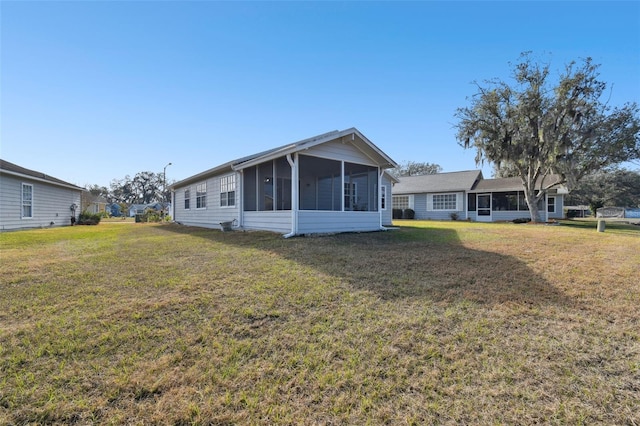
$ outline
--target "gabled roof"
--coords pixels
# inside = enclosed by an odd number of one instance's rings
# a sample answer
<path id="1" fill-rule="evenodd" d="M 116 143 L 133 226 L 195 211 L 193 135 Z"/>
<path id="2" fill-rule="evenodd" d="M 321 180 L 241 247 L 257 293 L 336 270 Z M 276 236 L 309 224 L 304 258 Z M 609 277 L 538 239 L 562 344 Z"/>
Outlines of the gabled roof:
<path id="1" fill-rule="evenodd" d="M 17 165 L 8 161 L 0 159 L 0 172 L 19 177 L 24 177 L 43 182 L 55 185 L 62 186 L 72 189 L 79 190 L 84 190 L 82 188 L 72 184 L 40 172 L 28 169 Z"/>
<path id="2" fill-rule="evenodd" d="M 508 178 L 502 178 L 486 179 L 479 181 L 475 188 L 473 188 L 473 192 L 510 191 L 522 191 L 524 188 L 520 177 L 510 177 Z M 547 176 L 544 181 L 544 185 L 547 187 L 550 185 L 557 185 L 562 179 L 560 175 L 551 174 Z M 543 183 L 540 178 L 536 184 L 536 189 L 540 189 Z"/>
<path id="3" fill-rule="evenodd" d="M 340 140 L 351 143 L 380 167 L 384 169 L 397 167 L 397 163 L 390 158 L 381 150 L 360 132 L 355 128 L 351 128 L 341 131 L 333 131 L 302 140 L 228 162 L 173 184 L 172 188 L 180 187 L 188 183 L 200 180 L 222 173 L 234 170 L 240 170 L 293 153 L 308 149 L 321 144 L 336 140 Z"/>
<path id="4" fill-rule="evenodd" d="M 471 190 L 478 180 L 482 180 L 482 172 L 478 170 L 442 173 L 425 175 L 400 177 L 399 182 L 394 185 L 393 192 L 394 195 L 427 193 L 461 191 L 467 191 Z"/>

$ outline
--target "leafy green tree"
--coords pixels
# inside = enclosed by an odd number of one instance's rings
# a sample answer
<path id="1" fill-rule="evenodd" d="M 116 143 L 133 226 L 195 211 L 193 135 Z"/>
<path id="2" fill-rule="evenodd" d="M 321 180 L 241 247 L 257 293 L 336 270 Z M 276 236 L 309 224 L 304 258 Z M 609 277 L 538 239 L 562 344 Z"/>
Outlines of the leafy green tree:
<path id="1" fill-rule="evenodd" d="M 128 175 L 121 179 L 113 179 L 110 185 L 109 198 L 113 202 L 132 204 L 146 204 L 163 201 L 164 180 L 162 173 L 155 173 L 147 171 L 138 173 L 132 178 Z"/>
<path id="2" fill-rule="evenodd" d="M 440 165 L 433 163 L 408 161 L 389 171 L 396 177 L 413 176 L 417 176 L 431 174 L 436 174 L 442 172 L 442 168 Z"/>
<path id="3" fill-rule="evenodd" d="M 533 62 L 530 53 L 524 53 L 513 67 L 513 85 L 498 79 L 487 81 L 485 87 L 477 84 L 478 92 L 471 98 L 470 106 L 457 109 L 457 140 L 465 148 L 476 148 L 476 163 L 487 161 L 499 169 L 503 167 L 521 178 L 532 221 L 541 221 L 537 203 L 554 183 L 548 177 L 552 174 L 560 174 L 562 183 L 573 189 L 582 177 L 615 164 L 640 158 L 640 122 L 637 103 L 628 103 L 621 107 L 611 107 L 601 100 L 607 85 L 598 79 L 598 65 L 593 64 L 589 57 L 580 63 L 570 62 L 555 82 L 550 76 L 549 64 Z M 535 189 L 539 183 L 541 190 Z"/>
<path id="4" fill-rule="evenodd" d="M 607 206 L 630 207 L 640 207 L 640 171 L 632 171 L 624 169 L 616 169 L 614 170 L 602 171 L 585 176 L 577 185 L 575 189 L 567 196 L 566 203 L 574 205 L 592 205 L 600 207 Z"/>
<path id="5" fill-rule="evenodd" d="M 91 194 L 97 197 L 102 197 L 108 200 L 109 198 L 109 191 L 107 187 L 96 185 L 90 185 L 85 189 Z"/>

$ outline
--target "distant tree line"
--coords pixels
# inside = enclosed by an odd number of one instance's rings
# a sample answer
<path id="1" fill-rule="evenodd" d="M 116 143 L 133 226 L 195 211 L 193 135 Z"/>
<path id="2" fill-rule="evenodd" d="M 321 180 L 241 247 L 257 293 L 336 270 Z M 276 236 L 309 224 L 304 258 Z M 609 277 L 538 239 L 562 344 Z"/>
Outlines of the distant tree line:
<path id="1" fill-rule="evenodd" d="M 585 176 L 570 193 L 565 200 L 565 205 L 588 205 L 594 213 L 597 208 L 608 206 L 640 208 L 640 170 L 633 171 L 625 169 L 616 169 L 607 171 L 601 171 Z"/>
<path id="2" fill-rule="evenodd" d="M 170 201 L 170 192 L 168 189 L 172 182 L 166 181 L 166 189 L 163 173 L 157 173 L 145 171 L 138 173 L 132 178 L 128 175 L 121 179 L 115 179 L 111 181 L 109 188 L 97 185 L 91 185 L 86 189 L 94 195 L 104 197 L 109 203 L 140 204 L 148 204 L 156 202 Z"/>

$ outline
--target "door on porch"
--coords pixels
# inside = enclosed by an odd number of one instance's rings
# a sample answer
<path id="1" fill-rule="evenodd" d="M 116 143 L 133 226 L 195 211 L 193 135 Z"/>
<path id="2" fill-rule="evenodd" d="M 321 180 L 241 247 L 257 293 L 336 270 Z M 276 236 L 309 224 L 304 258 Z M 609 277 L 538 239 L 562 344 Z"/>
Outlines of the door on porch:
<path id="1" fill-rule="evenodd" d="M 482 222 L 492 222 L 491 203 L 491 194 L 477 194 L 477 221 Z"/>

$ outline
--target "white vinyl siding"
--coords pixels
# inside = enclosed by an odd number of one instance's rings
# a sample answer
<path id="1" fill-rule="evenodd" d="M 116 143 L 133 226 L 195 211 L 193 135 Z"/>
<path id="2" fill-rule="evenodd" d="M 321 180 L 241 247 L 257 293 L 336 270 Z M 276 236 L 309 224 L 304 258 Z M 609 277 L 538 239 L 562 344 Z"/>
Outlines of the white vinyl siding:
<path id="1" fill-rule="evenodd" d="M 379 212 L 342 212 L 320 211 L 300 211 L 298 215 L 298 234 L 305 234 L 343 232 L 362 232 L 380 230 L 380 216 Z"/>
<path id="2" fill-rule="evenodd" d="M 240 223 L 239 205 L 242 203 L 236 199 L 235 206 L 220 207 L 219 192 L 221 176 L 213 176 L 204 181 L 198 182 L 198 185 L 190 184 L 175 188 L 174 192 L 175 204 L 173 218 L 176 222 L 186 225 L 199 227 L 220 229 L 220 222 L 236 221 L 236 225 Z M 197 208 L 194 200 L 196 187 L 203 184 L 206 188 L 206 208 Z M 184 209 L 186 201 L 184 198 L 187 189 L 191 199 L 189 205 L 191 209 Z M 236 195 L 240 190 L 240 182 L 239 175 L 235 173 L 236 187 Z"/>
<path id="3" fill-rule="evenodd" d="M 26 228 L 67 226 L 71 224 L 71 218 L 72 212 L 70 208 L 73 204 L 79 206 L 81 202 L 81 190 L 61 186 L 35 180 L 31 181 L 25 178 L 17 177 L 2 173 L 0 177 L 0 230 L 6 230 Z M 23 197 L 23 183 L 31 187 L 31 216 L 27 218 L 23 217 L 24 212 Z"/>

